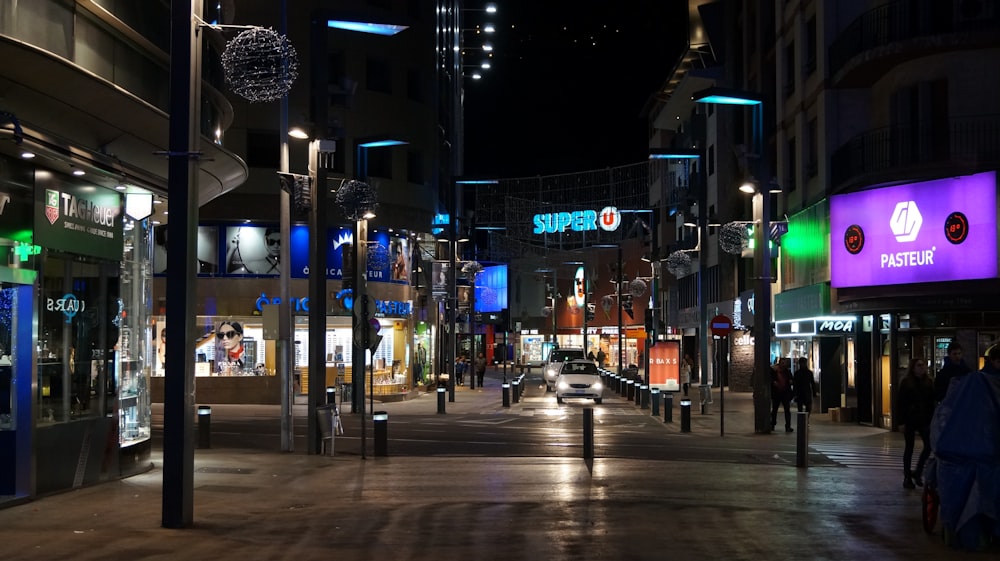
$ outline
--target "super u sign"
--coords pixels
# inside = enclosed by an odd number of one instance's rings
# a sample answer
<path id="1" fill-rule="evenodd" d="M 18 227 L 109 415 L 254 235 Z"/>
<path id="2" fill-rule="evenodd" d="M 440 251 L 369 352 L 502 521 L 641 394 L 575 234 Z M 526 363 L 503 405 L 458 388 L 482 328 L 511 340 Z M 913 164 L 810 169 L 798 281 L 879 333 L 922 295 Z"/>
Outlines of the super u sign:
<path id="1" fill-rule="evenodd" d="M 601 229 L 607 231 L 614 231 L 621 225 L 621 215 L 617 207 L 607 206 L 600 211 L 588 210 L 542 214 L 537 214 L 533 216 L 534 234 L 543 234 L 562 232 L 568 229 L 581 232 Z"/>

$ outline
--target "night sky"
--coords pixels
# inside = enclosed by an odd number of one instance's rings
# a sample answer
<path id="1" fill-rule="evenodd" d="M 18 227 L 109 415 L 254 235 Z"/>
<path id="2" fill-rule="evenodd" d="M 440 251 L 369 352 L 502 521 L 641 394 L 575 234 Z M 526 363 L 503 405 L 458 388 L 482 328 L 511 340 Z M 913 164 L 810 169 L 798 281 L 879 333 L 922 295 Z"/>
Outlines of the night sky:
<path id="1" fill-rule="evenodd" d="M 647 125 L 641 110 L 652 92 L 663 83 L 686 42 L 687 0 L 595 2 L 571 2 L 563 0 L 499 0 L 498 13 L 493 15 L 497 30 L 491 40 L 495 47 L 492 66 L 479 81 L 466 80 L 465 176 L 508 178 L 569 173 L 636 163 L 646 158 L 648 144 Z M 486 14 L 467 11 L 465 28 L 485 19 Z M 482 57 L 482 50 L 467 50 L 466 63 L 477 63 Z M 466 33 L 466 44 L 479 44 L 481 36 Z"/>

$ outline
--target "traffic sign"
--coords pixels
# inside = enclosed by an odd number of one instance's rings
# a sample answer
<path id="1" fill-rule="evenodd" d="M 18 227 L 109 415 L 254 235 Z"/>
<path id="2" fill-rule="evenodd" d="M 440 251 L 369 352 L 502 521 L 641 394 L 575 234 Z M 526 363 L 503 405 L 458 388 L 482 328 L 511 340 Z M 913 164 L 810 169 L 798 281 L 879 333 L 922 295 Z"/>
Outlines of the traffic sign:
<path id="1" fill-rule="evenodd" d="M 726 337 L 731 331 L 733 326 L 732 321 L 728 316 L 722 315 L 721 314 L 712 318 L 709 324 L 710 329 L 713 335 L 720 337 Z"/>

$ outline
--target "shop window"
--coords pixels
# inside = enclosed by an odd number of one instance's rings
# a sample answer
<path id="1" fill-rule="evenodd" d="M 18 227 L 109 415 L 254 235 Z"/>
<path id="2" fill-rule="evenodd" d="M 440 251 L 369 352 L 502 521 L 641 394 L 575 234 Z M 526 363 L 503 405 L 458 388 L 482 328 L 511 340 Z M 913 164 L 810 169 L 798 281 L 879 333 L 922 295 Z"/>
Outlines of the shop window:
<path id="1" fill-rule="evenodd" d="M 117 394 L 116 364 L 119 347 L 119 327 L 121 323 L 118 264 L 52 252 L 44 259 L 41 282 L 38 347 L 38 386 L 37 395 L 39 424 L 43 424 L 104 415 L 114 410 L 114 398 Z"/>

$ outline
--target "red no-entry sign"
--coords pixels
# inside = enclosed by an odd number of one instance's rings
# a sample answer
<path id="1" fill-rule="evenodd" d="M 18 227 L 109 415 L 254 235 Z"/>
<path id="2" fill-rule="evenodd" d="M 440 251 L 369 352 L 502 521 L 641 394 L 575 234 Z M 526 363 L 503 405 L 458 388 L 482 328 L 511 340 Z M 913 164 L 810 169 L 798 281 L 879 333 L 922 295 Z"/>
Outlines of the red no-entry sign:
<path id="1" fill-rule="evenodd" d="M 731 331 L 733 326 L 732 321 L 730 318 L 724 315 L 717 315 L 711 319 L 709 326 L 713 335 L 720 337 L 726 337 Z"/>

